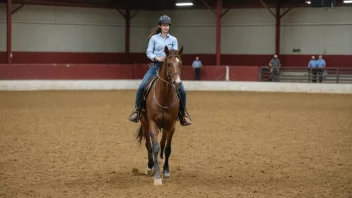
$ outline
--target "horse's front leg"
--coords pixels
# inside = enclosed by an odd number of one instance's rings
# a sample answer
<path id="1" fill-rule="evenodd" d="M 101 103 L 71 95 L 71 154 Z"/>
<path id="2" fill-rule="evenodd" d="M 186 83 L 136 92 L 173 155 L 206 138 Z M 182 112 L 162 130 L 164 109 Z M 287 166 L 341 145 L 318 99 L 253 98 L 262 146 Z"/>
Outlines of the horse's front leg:
<path id="1" fill-rule="evenodd" d="M 149 125 L 144 123 L 143 123 L 142 127 L 144 138 L 145 136 L 146 141 L 145 145 L 148 153 L 148 162 L 146 170 L 146 175 L 151 176 L 152 176 L 154 163 L 153 158 L 153 149 L 151 144 L 151 140 L 149 131 Z"/>
<path id="2" fill-rule="evenodd" d="M 169 158 L 171 154 L 171 148 L 172 138 L 175 131 L 175 124 L 174 124 L 169 128 L 171 129 L 166 130 L 167 132 L 167 142 L 165 150 L 165 160 L 163 168 L 163 179 L 168 180 L 170 179 L 169 159 Z"/>
<path id="3" fill-rule="evenodd" d="M 150 127 L 150 134 L 152 141 L 152 146 L 154 161 L 154 185 L 162 185 L 162 182 L 159 170 L 158 156 L 159 150 L 158 135 L 159 131 L 157 126 L 155 122 L 151 121 L 149 125 Z"/>

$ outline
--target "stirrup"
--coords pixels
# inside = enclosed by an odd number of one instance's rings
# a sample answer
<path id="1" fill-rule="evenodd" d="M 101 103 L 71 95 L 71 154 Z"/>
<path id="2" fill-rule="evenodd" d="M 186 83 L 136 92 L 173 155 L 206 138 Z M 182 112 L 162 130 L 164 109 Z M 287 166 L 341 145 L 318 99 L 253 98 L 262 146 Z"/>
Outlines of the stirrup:
<path id="1" fill-rule="evenodd" d="M 135 108 L 131 114 L 129 118 L 130 121 L 133 122 L 138 123 L 138 122 L 140 118 L 140 114 L 139 109 L 140 108 L 136 107 Z"/>

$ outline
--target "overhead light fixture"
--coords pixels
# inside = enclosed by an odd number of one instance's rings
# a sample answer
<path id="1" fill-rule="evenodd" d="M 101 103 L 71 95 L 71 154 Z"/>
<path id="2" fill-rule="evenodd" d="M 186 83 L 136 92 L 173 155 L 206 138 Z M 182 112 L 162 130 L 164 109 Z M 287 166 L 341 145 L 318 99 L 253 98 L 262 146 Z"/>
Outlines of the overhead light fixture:
<path id="1" fill-rule="evenodd" d="M 180 2 L 175 4 L 177 5 L 175 6 L 191 6 L 194 4 L 191 2 L 181 2 L 183 3 Z"/>
<path id="2" fill-rule="evenodd" d="M 306 2 L 304 3 L 311 4 L 311 2 L 309 1 L 304 1 Z"/>
<path id="3" fill-rule="evenodd" d="M 344 0 L 346 1 L 342 1 L 345 3 L 352 3 L 352 0 Z"/>

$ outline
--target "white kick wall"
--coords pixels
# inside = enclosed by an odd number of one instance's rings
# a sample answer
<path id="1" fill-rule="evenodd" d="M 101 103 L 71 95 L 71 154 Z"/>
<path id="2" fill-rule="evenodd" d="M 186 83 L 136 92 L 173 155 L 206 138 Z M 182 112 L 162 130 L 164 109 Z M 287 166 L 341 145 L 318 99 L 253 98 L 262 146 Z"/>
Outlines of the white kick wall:
<path id="1" fill-rule="evenodd" d="M 184 86 L 187 87 L 187 91 L 239 91 L 262 92 L 276 92 L 309 93 L 318 93 L 341 94 L 352 94 L 352 84 L 328 84 L 306 83 L 291 83 L 251 82 L 218 81 L 183 81 Z M 19 81 L 13 80 L 2 80 L 0 83 L 0 91 L 25 91 L 48 90 L 136 90 L 141 80 L 23 80 Z"/>
<path id="2" fill-rule="evenodd" d="M 83 52 L 124 52 L 125 42 L 125 20 L 115 9 L 99 9 L 26 5 L 13 15 L 13 51 L 26 51 Z M 337 7 L 333 9 L 313 8 L 294 8 L 282 19 L 281 36 L 281 54 L 331 54 L 352 55 L 352 7 Z M 215 54 L 216 16 L 209 10 L 186 10 L 182 11 L 170 11 L 160 12 L 141 11 L 131 20 L 130 41 L 130 52 L 145 53 L 148 41 L 147 36 L 155 25 L 158 17 L 163 14 L 169 15 L 172 19 L 171 34 L 177 37 L 180 45 L 184 45 L 184 53 L 193 54 Z M 273 54 L 275 50 L 275 18 L 264 8 L 251 9 L 232 9 L 222 18 L 221 43 L 221 54 Z M 0 51 L 6 51 L 6 4 L 0 4 Z M 301 49 L 301 53 L 292 53 L 293 48 Z"/>

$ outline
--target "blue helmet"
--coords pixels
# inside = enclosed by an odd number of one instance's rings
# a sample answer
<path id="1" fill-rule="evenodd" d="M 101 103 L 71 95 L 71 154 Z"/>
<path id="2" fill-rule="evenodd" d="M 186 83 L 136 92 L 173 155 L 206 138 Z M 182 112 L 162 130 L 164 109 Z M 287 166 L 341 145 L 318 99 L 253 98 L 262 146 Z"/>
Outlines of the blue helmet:
<path id="1" fill-rule="evenodd" d="M 162 24 L 162 23 L 171 25 L 171 21 L 170 17 L 169 17 L 166 15 L 161 15 L 163 16 L 159 17 L 158 22 L 158 24 Z"/>

